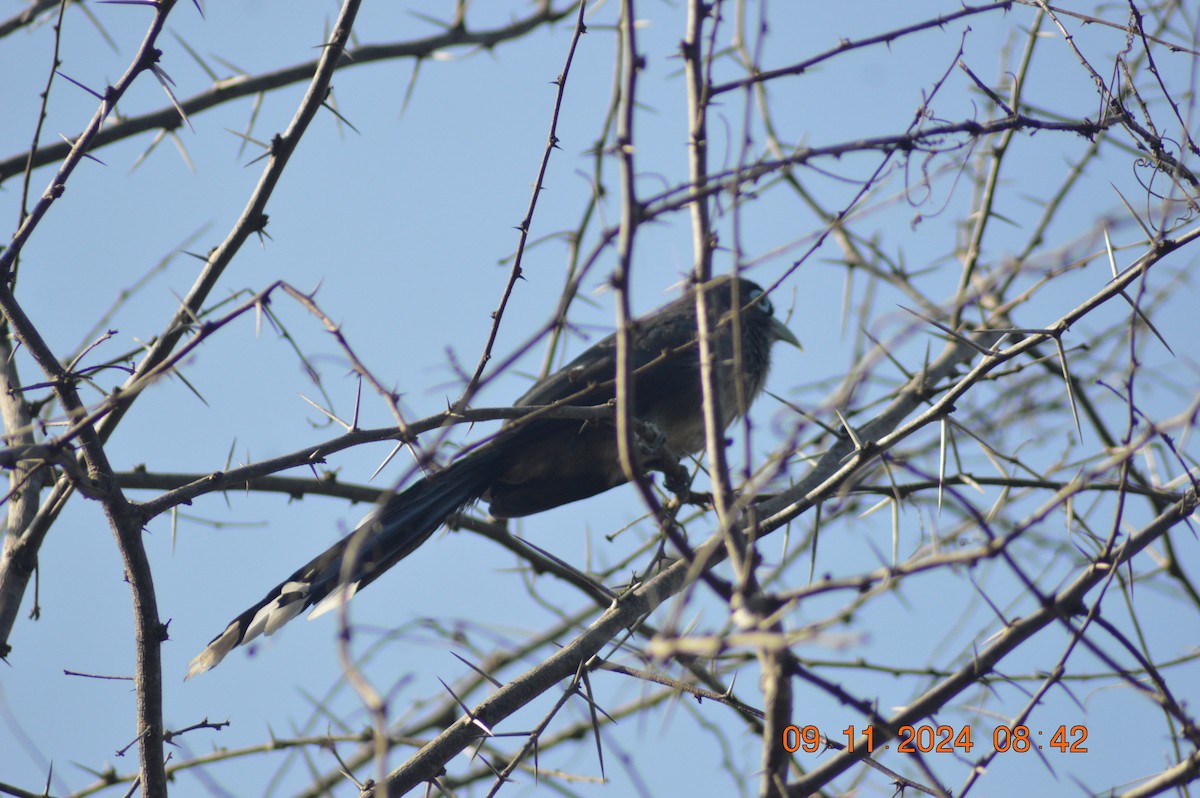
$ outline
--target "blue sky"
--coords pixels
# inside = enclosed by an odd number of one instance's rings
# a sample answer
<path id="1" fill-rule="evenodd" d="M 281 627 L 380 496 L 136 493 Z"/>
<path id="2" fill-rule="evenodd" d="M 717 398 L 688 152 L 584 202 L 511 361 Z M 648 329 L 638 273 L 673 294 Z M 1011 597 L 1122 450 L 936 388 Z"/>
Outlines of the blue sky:
<path id="1" fill-rule="evenodd" d="M 563 23 L 489 52 L 449 50 L 426 62 L 389 61 L 343 69 L 333 78 L 335 104 L 357 132 L 321 112 L 269 203 L 269 238 L 244 246 L 212 299 L 238 303 L 280 278 L 315 295 L 367 365 L 398 392 L 409 419 L 440 412 L 462 386 L 453 364 L 474 367 L 505 279 L 541 153 L 572 27 Z M 226 731 L 185 734 L 176 757 L 338 728 L 313 702 L 333 690 L 332 706 L 353 731 L 366 726 L 360 703 L 340 681 L 333 618 L 296 624 L 196 681 L 181 682 L 187 661 L 236 614 L 289 572 L 349 530 L 366 509 L 333 499 L 231 493 L 207 496 L 149 525 L 146 540 L 171 638 L 164 648 L 167 725 L 230 719 Z M 19 295 L 54 350 L 66 356 L 91 339 L 96 318 L 144 274 L 154 273 L 104 326 L 115 331 L 103 356 L 134 349 L 157 334 L 196 277 L 199 261 L 179 254 L 157 271 L 154 266 L 181 247 L 202 254 L 226 235 L 262 171 L 258 147 L 229 132 L 245 130 L 254 107 L 248 98 L 195 116 L 178 134 L 186 159 L 168 138 L 144 158 L 152 133 L 106 147 L 82 164 L 22 255 Z M 40 790 L 52 762 L 54 795 L 82 788 L 108 763 L 127 773 L 137 760 L 113 753 L 133 739 L 133 697 L 127 682 L 69 677 L 64 670 L 116 675 L 133 671 L 129 593 L 100 507 L 75 496 L 40 553 L 38 621 L 20 620 L 0 690 L 0 781 Z M 116 469 L 204 473 L 289 452 L 338 434 L 303 397 L 324 402 L 287 340 L 247 315 L 198 348 L 184 368 L 190 387 L 169 379 L 145 394 L 109 445 Z M 352 603 L 362 651 L 381 641 L 366 670 L 383 686 L 395 684 L 394 715 L 416 712 L 437 687 L 471 673 L 428 626 L 459 628 L 474 644 L 520 637 L 583 605 L 575 591 L 542 579 L 533 599 L 512 555 L 466 532 L 441 535 Z M 788 145 L 823 146 L 902 131 L 925 102 L 933 119 L 987 118 L 992 111 L 954 64 L 959 56 L 988 82 L 1008 71 L 1034 11 L 1017 6 L 842 57 L 768 88 L 774 123 Z M 518 350 L 550 318 L 570 253 L 562 233 L 576 228 L 592 196 L 595 142 L 610 99 L 616 3 L 598 3 L 573 64 L 559 132 L 519 284 L 497 343 L 497 362 Z M 979 795 L 1077 793 L 1076 779 L 1103 787 L 1155 771 L 1169 754 L 1160 717 L 1128 688 L 1091 691 L 1085 683 L 1074 692 L 1052 691 L 1036 717 L 1041 727 L 1086 724 L 1092 744 L 1089 754 L 1001 755 Z M 581 795 L 631 794 L 639 780 L 658 795 L 746 789 L 725 768 L 754 773 L 759 743 L 728 710 L 681 700 L 605 732 L 608 786 L 571 785 Z M 221 76 L 270 70 L 313 58 L 337 6 L 257 1 L 175 9 L 161 62 L 180 98 L 205 91 L 212 81 L 179 39 Z M 844 635 L 835 628 L 797 649 L 815 658 L 945 666 L 963 628 L 986 630 L 988 609 L 968 581 L 940 573 L 872 604 Z M 884 252 L 931 272 L 917 282 L 938 302 L 950 298 L 971 190 L 947 156 L 896 168 L 854 222 Z M 859 319 L 842 316 L 847 274 L 828 242 L 785 280 L 774 300 L 806 351 L 779 350 L 769 389 L 812 408 L 855 362 Z M 640 3 L 644 106 L 638 113 L 639 192 L 649 196 L 686 175 L 686 117 L 680 74 L 681 3 Z M 762 63 L 777 66 L 960 6 L 866 2 L 774 2 Z M 632 490 L 622 489 L 521 522 L 520 533 L 570 563 L 614 563 L 638 549 L 650 532 L 605 537 L 644 513 Z M 1014 234 L 988 238 L 988 260 L 997 264 L 1018 251 L 1043 208 L 1038 202 L 1085 142 L 1043 131 L 1014 138 L 1001 209 Z M 67 10 L 60 72 L 97 90 L 118 77 L 141 40 L 150 13 L 137 5 L 88 5 L 117 48 L 75 6 Z M 1133 156 L 1110 151 L 1047 232 L 1047 259 L 1096 251 L 1091 220 L 1107 213 L 1118 247 L 1139 239 L 1114 189 L 1139 196 Z M 0 40 L 1 158 L 26 150 L 50 59 L 51 29 L 44 25 Z M 810 208 L 763 188 L 740 230 L 762 283 L 783 277 L 823 227 Z M 1146 369 L 1165 368 L 1167 388 L 1146 400 L 1166 417 L 1200 389 L 1195 354 L 1194 286 L 1185 284 L 1154 320 L 1179 355 L 1147 346 Z M 686 212 L 641 230 L 633 286 L 639 313 L 661 305 L 692 262 Z M 306 781 L 306 767 L 276 753 L 178 776 L 178 794 L 294 794 Z M 1095 115 L 1098 97 L 1069 51 L 1048 25 L 1026 101 L 1071 117 Z M 296 304 L 277 300 L 271 310 L 320 372 L 324 389 L 343 419 L 353 415 L 358 387 L 332 338 Z M 818 570 L 841 574 L 891 552 L 886 510 L 823 541 Z M 1184 654 L 1200 637 L 1197 613 L 1179 614 L 1176 594 L 1146 590 L 1136 595 L 1146 637 Z M 602 290 L 616 256 L 603 251 L 573 312 L 572 355 L 613 328 L 612 296 Z M 1108 266 L 1098 259 L 1022 309 L 1021 324 L 1039 328 L 1105 285 Z M 366 4 L 355 29 L 360 43 L 408 40 L 435 30 L 406 3 Z M 810 176 L 827 208 L 840 208 L 881 159 L 862 154 L 820 162 L 828 179 Z M 43 140 L 75 135 L 95 110 L 95 98 L 60 79 L 54 83 Z M 745 96 L 733 91 L 713 114 L 713 164 L 735 164 Z M 545 356 L 541 344 L 487 386 L 476 405 L 502 405 L 523 392 Z M 299 83 L 265 95 L 251 135 L 262 142 L 286 126 L 305 88 Z M 366 483 L 390 448 L 378 443 L 338 454 L 325 465 L 343 481 Z M 788 408 L 766 397 L 755 408 L 755 452 L 768 453 L 791 422 Z M 796 711 L 829 730 L 862 723 L 824 694 L 798 694 Z M 845 677 L 888 709 L 913 699 L 913 681 L 859 674 Z M 961 725 L 989 700 L 1020 707 L 1026 684 L 982 687 L 941 723 Z M 1057 632 L 1005 664 L 1010 673 L 1032 673 L 1053 663 L 1069 642 Z M 871 332 L 891 336 L 913 323 L 900 292 L 875 300 Z M 144 75 L 118 108 L 127 117 L 164 106 L 163 88 Z M 1099 60 L 1122 49 L 1122 32 L 1092 25 L 1079 40 Z M 472 5 L 471 28 L 500 26 L 529 4 Z M 1128 311 L 1114 304 L 1071 331 L 1077 347 Z M 1180 86 L 1195 69 L 1194 57 L 1157 51 L 1160 69 Z M 916 369 L 932 339 L 924 329 L 896 341 L 898 355 Z M 634 699 L 650 688 L 614 677 L 603 686 L 606 708 Z M 914 512 L 903 519 L 902 553 L 918 548 L 932 519 Z M 20 178 L 2 184 L 0 215 L 12 227 L 20 205 Z M 364 393 L 360 426 L 391 424 L 385 403 Z M 682 617 L 719 626 L 721 606 L 697 598 Z M 586 747 L 556 768 L 598 776 L 593 750 Z M 933 765 L 956 790 L 968 767 L 933 757 Z M 372 484 L 387 487 L 412 467 L 402 454 Z M 1074 431 L 1031 426 L 1030 441 L 1062 440 Z M 842 607 L 842 599 L 805 606 L 805 622 Z M 527 729 L 540 719 L 540 706 L 512 720 L 509 730 Z M 616 224 L 618 199 L 605 198 L 600 223 Z M 753 664 L 741 673 L 739 687 L 757 699 Z M 1062 556 L 1044 565 L 1066 581 L 1073 565 Z M 1004 585 L 997 595 L 1019 607 L 1020 586 Z M 893 387 L 879 382 L 863 388 L 864 403 Z M 336 766 L 325 752 L 311 753 L 317 772 Z M 52 175 L 42 168 L 32 175 L 35 197 Z M 711 743 L 710 723 L 727 735 L 725 749 Z M 615 161 L 606 159 L 604 181 L 616 186 Z M 938 176 L 927 192 L 920 184 L 923 167 Z M 782 559 L 784 542 L 772 540 L 767 556 Z M 850 286 L 855 306 L 864 301 L 862 281 Z M 115 373 L 97 378 L 108 389 L 123 378 Z M 453 3 L 422 10 L 445 17 Z M 721 243 L 734 240 L 727 213 Z M 538 792 L 529 776 L 517 791 Z"/>

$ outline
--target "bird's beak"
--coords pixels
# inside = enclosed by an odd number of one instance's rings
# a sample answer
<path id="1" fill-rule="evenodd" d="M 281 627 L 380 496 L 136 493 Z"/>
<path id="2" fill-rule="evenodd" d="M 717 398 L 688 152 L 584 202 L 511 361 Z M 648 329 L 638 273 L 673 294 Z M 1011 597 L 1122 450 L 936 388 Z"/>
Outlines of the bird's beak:
<path id="1" fill-rule="evenodd" d="M 803 351 L 803 347 L 800 342 L 792 332 L 783 322 L 776 318 L 772 317 L 772 334 L 774 338 L 792 345 Z"/>

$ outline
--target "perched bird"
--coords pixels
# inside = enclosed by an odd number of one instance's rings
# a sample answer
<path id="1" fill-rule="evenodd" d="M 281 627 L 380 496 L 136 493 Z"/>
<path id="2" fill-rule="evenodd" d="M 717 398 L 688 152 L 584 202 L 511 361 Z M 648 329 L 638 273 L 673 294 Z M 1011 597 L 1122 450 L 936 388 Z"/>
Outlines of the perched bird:
<path id="1" fill-rule="evenodd" d="M 191 662 L 186 679 L 215 667 L 234 647 L 272 633 L 307 608 L 315 606 L 310 618 L 340 605 L 417 548 L 453 514 L 474 500 L 485 500 L 493 517 L 525 516 L 598 494 L 625 482 L 612 420 L 584 421 L 541 416 L 509 422 L 493 440 L 393 496 L 367 516 L 353 532 L 295 572 L 239 616 Z M 674 459 L 701 451 L 706 444 L 694 288 L 678 299 L 634 322 L 630 335 L 635 417 L 660 433 L 657 450 Z M 758 285 L 743 278 L 721 277 L 705 283 L 723 429 L 739 416 L 738 383 L 740 379 L 746 406 L 761 391 L 767 376 L 772 345 L 778 340 L 800 346 L 790 329 L 773 317 L 771 304 Z M 561 369 L 539 381 L 514 404 L 521 408 L 555 404 L 582 407 L 605 405 L 616 397 L 616 335 L 609 335 Z M 643 457 L 645 469 L 654 468 L 654 458 Z M 735 345 L 734 322 L 740 326 L 740 343 Z"/>

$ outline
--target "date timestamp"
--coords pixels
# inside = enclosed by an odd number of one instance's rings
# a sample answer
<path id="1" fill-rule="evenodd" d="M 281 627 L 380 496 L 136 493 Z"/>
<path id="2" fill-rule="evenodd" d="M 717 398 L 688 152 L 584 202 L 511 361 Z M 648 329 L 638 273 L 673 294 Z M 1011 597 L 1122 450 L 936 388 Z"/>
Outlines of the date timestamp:
<path id="1" fill-rule="evenodd" d="M 1068 726 L 1064 724 L 1049 730 L 1032 730 L 1026 725 L 996 726 L 992 731 L 992 745 L 995 751 L 1021 753 L 1048 748 L 1065 753 L 1086 753 L 1087 728 L 1082 725 Z M 969 753 L 976 746 L 971 726 L 957 728 L 947 725 L 902 725 L 894 742 L 898 753 Z M 789 725 L 783 731 L 783 747 L 789 753 L 800 751 L 815 753 L 826 745 L 818 728 L 812 725 L 799 726 Z M 846 749 L 852 753 L 856 750 L 870 754 L 876 752 L 874 726 L 857 727 L 852 725 L 840 732 L 847 740 Z M 883 745 L 883 751 L 892 748 L 892 741 Z"/>

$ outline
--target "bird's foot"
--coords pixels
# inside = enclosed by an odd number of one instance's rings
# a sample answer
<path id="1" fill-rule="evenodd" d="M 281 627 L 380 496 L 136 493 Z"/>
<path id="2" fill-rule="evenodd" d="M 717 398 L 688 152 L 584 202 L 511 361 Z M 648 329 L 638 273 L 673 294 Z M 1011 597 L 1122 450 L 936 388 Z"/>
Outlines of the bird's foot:
<path id="1" fill-rule="evenodd" d="M 639 453 L 644 460 L 653 467 L 664 454 L 669 457 L 673 457 L 667 445 L 667 436 L 658 426 L 650 422 L 638 421 L 636 425 L 636 433 L 635 438 Z"/>

